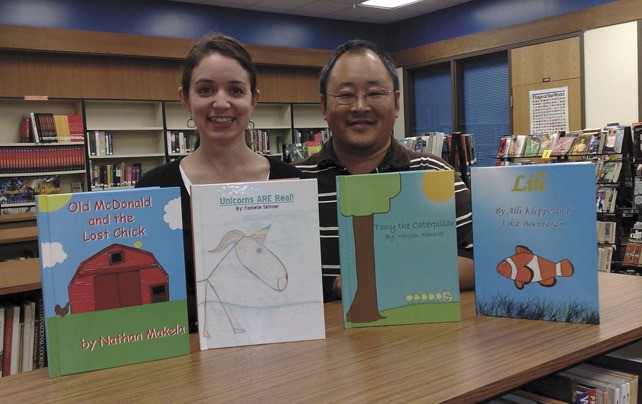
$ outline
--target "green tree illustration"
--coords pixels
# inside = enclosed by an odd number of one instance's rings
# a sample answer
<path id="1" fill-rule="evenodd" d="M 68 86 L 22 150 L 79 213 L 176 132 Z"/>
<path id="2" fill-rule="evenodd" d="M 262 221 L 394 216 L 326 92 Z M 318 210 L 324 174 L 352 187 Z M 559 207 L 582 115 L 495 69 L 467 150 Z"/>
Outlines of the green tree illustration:
<path id="1" fill-rule="evenodd" d="M 390 209 L 390 200 L 400 193 L 401 187 L 400 173 L 384 174 L 358 176 L 339 176 L 339 188 L 341 193 L 340 212 L 344 217 L 352 217 L 354 237 L 357 288 L 350 308 L 346 316 L 347 321 L 357 323 L 373 322 L 384 317 L 379 313 L 376 283 L 376 272 L 374 242 L 374 213 L 387 213 Z"/>

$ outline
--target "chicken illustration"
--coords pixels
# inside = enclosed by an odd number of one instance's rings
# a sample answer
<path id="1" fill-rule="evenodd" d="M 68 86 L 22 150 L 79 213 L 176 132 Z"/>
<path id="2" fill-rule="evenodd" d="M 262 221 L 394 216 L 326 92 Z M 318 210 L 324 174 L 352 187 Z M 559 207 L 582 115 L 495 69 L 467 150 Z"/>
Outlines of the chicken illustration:
<path id="1" fill-rule="evenodd" d="M 69 310 L 70 302 L 68 302 L 63 306 L 62 307 L 58 304 L 56 304 L 54 309 L 55 313 L 61 317 L 62 318 L 68 314 L 69 312 Z"/>
<path id="2" fill-rule="evenodd" d="M 574 268 L 572 264 L 568 259 L 564 259 L 556 263 L 533 254 L 531 250 L 524 246 L 516 246 L 516 250 L 514 255 L 503 260 L 497 265 L 497 272 L 501 275 L 514 281 L 516 287 L 521 290 L 527 284 L 533 282 L 537 282 L 541 285 L 547 287 L 553 287 L 557 282 L 556 277 L 560 276 L 565 277 L 573 276 Z"/>

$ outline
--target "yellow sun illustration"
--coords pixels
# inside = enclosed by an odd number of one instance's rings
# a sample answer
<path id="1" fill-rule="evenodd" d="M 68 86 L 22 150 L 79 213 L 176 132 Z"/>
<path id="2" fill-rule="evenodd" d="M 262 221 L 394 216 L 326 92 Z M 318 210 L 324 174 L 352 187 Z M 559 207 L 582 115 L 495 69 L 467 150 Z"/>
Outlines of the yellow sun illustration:
<path id="1" fill-rule="evenodd" d="M 45 198 L 37 198 L 39 211 L 44 212 L 52 212 L 57 210 L 61 208 L 67 204 L 71 198 L 73 194 L 60 194 L 58 195 L 48 196 Z"/>
<path id="2" fill-rule="evenodd" d="M 451 171 L 440 171 L 438 172 L 431 172 L 430 175 L 426 174 L 423 178 L 422 185 L 424 194 L 431 200 L 437 202 L 444 202 L 450 199 L 454 194 L 453 178 L 455 172 Z"/>

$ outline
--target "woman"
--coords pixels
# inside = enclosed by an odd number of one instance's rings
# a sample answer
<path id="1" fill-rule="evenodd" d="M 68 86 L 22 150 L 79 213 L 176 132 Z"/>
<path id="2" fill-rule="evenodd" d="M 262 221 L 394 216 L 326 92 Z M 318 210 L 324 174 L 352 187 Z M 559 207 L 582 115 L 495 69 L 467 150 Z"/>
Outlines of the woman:
<path id="1" fill-rule="evenodd" d="M 199 138 L 196 150 L 188 156 L 156 168 L 143 176 L 136 186 L 141 187 L 157 186 L 181 188 L 188 308 L 190 332 L 197 332 L 197 314 L 193 262 L 191 214 L 189 192 L 191 184 L 225 183 L 301 177 L 299 171 L 291 165 L 256 154 L 245 144 L 245 131 L 250 123 L 251 114 L 258 102 L 260 93 L 257 87 L 256 70 L 249 54 L 236 39 L 217 33 L 209 33 L 199 40 L 191 49 L 184 63 L 181 84 L 178 91 L 181 104 L 191 117 L 187 122 L 196 126 Z"/>

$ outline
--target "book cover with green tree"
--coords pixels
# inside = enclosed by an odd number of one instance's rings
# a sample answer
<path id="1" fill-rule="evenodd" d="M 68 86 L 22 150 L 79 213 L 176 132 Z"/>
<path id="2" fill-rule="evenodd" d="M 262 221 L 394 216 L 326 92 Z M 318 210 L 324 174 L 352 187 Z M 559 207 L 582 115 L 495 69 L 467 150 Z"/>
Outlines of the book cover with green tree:
<path id="1" fill-rule="evenodd" d="M 410 171 L 406 172 L 342 176 L 337 177 L 337 201 L 344 322 L 346 328 L 435 322 L 461 321 L 461 313 L 457 261 L 455 204 L 454 199 L 454 173 L 450 171 Z"/>

